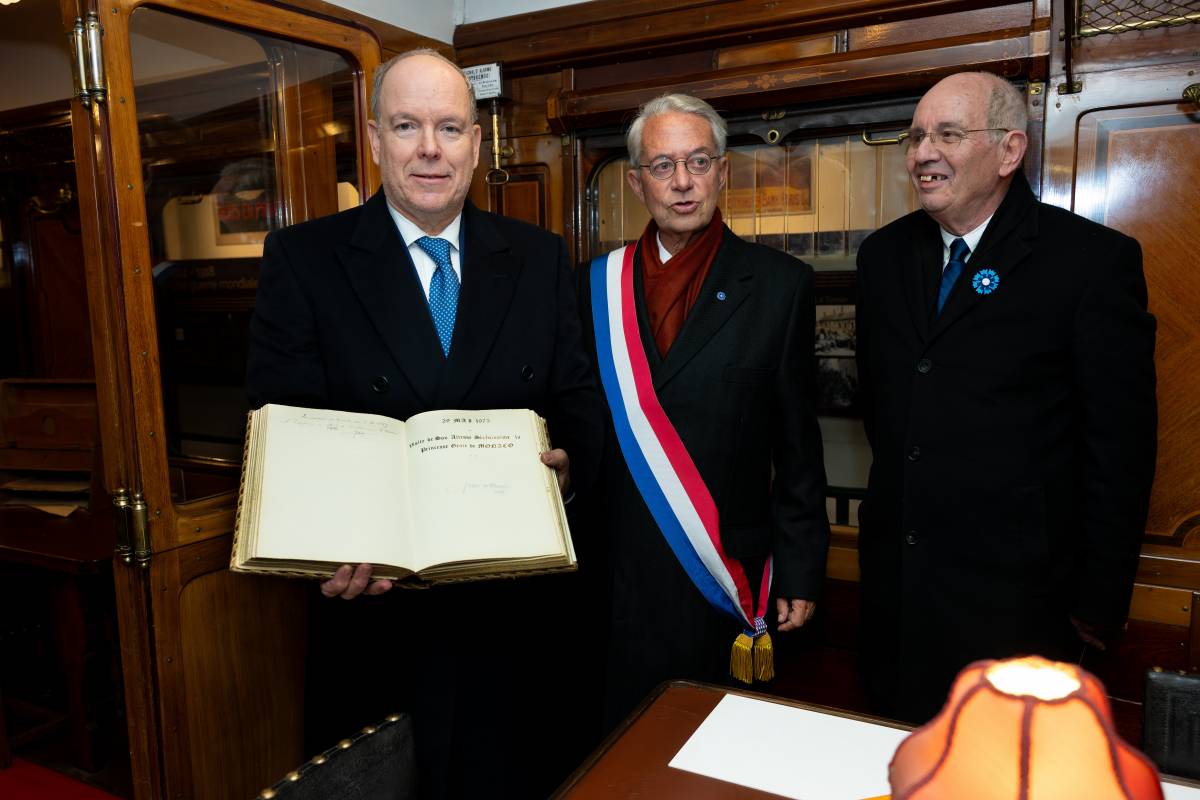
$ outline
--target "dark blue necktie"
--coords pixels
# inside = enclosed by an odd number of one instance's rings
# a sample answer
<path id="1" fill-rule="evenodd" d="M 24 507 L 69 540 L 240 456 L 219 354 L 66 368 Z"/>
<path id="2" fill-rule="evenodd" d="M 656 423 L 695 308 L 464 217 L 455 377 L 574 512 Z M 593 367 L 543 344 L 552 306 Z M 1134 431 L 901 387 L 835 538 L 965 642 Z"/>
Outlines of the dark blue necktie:
<path id="1" fill-rule="evenodd" d="M 459 280 L 453 268 L 450 257 L 450 242 L 442 238 L 420 237 L 415 243 L 432 258 L 436 267 L 430 283 L 428 300 L 431 314 L 444 356 L 448 357 L 454 328 L 459 290 Z"/>
<path id="2" fill-rule="evenodd" d="M 963 238 L 956 238 L 951 242 L 949 259 L 943 271 L 937 301 L 937 311 L 939 315 L 955 283 L 965 268 L 965 263 L 970 253 L 970 249 Z"/>

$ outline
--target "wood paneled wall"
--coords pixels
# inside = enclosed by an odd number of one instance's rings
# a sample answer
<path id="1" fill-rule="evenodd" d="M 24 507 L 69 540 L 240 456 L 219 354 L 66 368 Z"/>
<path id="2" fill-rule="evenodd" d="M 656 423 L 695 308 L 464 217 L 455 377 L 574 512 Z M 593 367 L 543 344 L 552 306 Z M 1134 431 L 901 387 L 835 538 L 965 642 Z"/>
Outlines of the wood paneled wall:
<path id="1" fill-rule="evenodd" d="M 499 61 L 504 69 L 506 98 L 500 104 L 502 144 L 513 149 L 503 164 L 520 167 L 534 150 L 544 158 L 548 150 L 534 146 L 537 137 L 562 136 L 562 164 L 544 164 L 562 193 L 563 204 L 545 208 L 547 227 L 566 236 L 576 262 L 586 259 L 588 236 L 584 184 L 591 164 L 580 143 L 580 135 L 619 131 L 642 102 L 672 90 L 701 96 L 723 112 L 750 113 L 856 98 L 873 99 L 916 94 L 946 74 L 965 68 L 987 68 L 1013 78 L 1044 79 L 1049 65 L 1049 0 L 1030 2 L 800 2 L 770 5 L 744 0 L 672 3 L 669 9 L 648 0 L 615 0 L 567 7 L 458 27 L 455 37 L 456 58 L 462 66 Z M 488 201 L 481 170 L 471 197 L 481 205 Z M 488 120 L 484 118 L 484 160 L 490 157 Z M 489 207 L 499 210 L 499 191 Z"/>
<path id="2" fill-rule="evenodd" d="M 1140 732 L 1141 673 L 1147 666 L 1200 670 L 1200 485 L 1192 456 L 1200 445 L 1196 371 L 1182 366 L 1200 357 L 1195 294 L 1186 239 L 1200 208 L 1191 166 L 1200 154 L 1200 108 L 1181 99 L 1181 90 L 1200 75 L 1200 24 L 1089 38 L 1074 37 L 1067 0 L 1019 2 L 854 1 L 762 3 L 751 0 L 683 0 L 666 4 L 644 0 L 606 0 L 458 27 L 455 58 L 463 65 L 500 61 L 505 71 L 506 98 L 500 108 L 505 169 L 538 171 L 549 182 L 543 208 L 534 210 L 529 186 L 500 191 L 477 185 L 471 194 L 478 204 L 526 217 L 566 236 L 577 263 L 591 257 L 587 183 L 597 163 L 621 148 L 620 132 L 641 103 L 667 91 L 681 91 L 703 97 L 721 111 L 745 119 L 760 113 L 767 120 L 839 104 L 844 118 L 830 114 L 831 127 L 853 125 L 853 110 L 916 97 L 945 74 L 982 68 L 1028 84 L 1031 145 L 1025 169 L 1043 199 L 1119 228 L 1143 241 L 1152 310 L 1159 318 L 1160 457 L 1155 492 L 1128 633 L 1119 646 L 1088 664 L 1107 680 L 1124 731 L 1135 740 Z M 837 528 L 828 573 L 843 590 L 857 582 L 856 530 Z M 1129 185 L 1096 182 L 1135 161 L 1149 184 L 1141 186 L 1165 213 L 1147 214 Z M 1125 108 L 1127 134 L 1097 150 L 1095 129 L 1118 111 Z M 560 135 L 562 155 L 556 159 L 549 142 Z M 491 155 L 486 124 L 483 159 Z"/>

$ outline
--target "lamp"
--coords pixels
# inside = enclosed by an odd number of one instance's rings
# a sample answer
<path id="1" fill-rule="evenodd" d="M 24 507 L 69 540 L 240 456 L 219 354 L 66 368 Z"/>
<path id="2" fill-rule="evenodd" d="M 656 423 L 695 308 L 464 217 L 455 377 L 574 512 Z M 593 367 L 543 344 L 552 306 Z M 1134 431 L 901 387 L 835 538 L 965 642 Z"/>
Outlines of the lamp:
<path id="1" fill-rule="evenodd" d="M 1145 756 L 1119 738 L 1114 729 L 1103 687 L 1093 675 L 1077 667 L 1033 656 L 1002 661 L 980 661 L 967 666 L 956 679 L 945 706 L 937 716 L 901 742 L 888 769 L 893 800 L 1133 800 L 1162 800 L 1163 794 L 1155 767 Z"/>

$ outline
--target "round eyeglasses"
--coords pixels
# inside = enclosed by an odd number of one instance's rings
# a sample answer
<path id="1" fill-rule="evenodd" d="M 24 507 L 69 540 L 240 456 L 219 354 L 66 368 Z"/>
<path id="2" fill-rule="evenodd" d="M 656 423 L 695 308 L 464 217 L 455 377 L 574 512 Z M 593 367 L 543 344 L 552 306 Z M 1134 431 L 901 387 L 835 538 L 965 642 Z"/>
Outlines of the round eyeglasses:
<path id="1" fill-rule="evenodd" d="M 710 156 L 704 153 L 696 153 L 685 159 L 672 160 L 667 158 L 656 159 L 649 164 L 640 164 L 636 166 L 648 170 L 651 176 L 659 180 L 667 180 L 674 175 L 678 164 L 683 163 L 688 173 L 698 176 L 706 174 L 711 170 L 714 161 L 725 156 Z"/>
<path id="2" fill-rule="evenodd" d="M 908 151 L 914 151 L 918 149 L 924 139 L 928 138 L 935 148 L 955 148 L 965 139 L 971 138 L 969 134 L 980 132 L 1002 131 L 1006 133 L 1014 130 L 1005 128 L 965 129 L 946 128 L 929 132 L 914 128 L 900 133 L 897 138 L 901 147 Z"/>

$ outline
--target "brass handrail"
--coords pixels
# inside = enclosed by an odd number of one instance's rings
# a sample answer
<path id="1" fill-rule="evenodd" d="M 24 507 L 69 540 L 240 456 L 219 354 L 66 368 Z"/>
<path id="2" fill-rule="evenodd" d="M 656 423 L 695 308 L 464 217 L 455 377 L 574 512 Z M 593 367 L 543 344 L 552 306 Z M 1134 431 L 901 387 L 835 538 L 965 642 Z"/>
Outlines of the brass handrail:
<path id="1" fill-rule="evenodd" d="M 869 138 L 869 132 L 864 129 L 861 133 L 861 138 L 863 143 L 869 146 L 897 145 L 901 143 L 906 136 L 902 133 L 898 134 L 894 137 L 880 138 Z"/>

